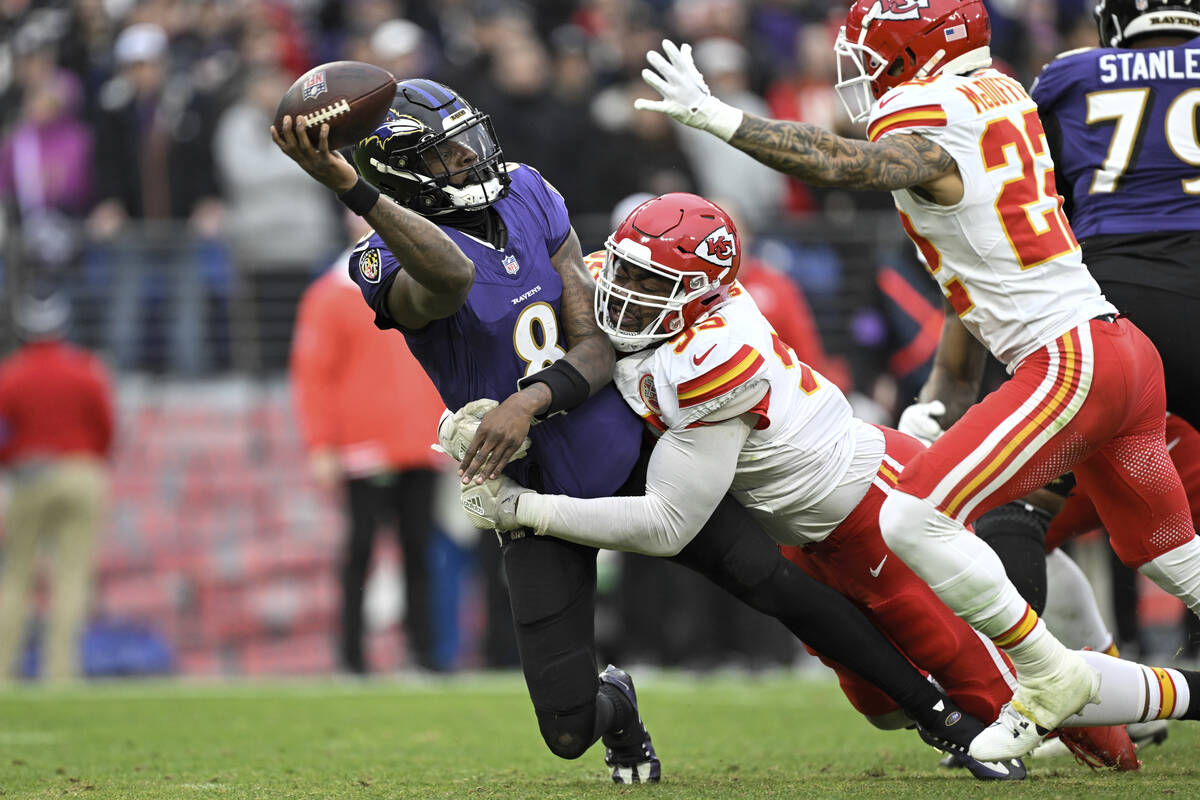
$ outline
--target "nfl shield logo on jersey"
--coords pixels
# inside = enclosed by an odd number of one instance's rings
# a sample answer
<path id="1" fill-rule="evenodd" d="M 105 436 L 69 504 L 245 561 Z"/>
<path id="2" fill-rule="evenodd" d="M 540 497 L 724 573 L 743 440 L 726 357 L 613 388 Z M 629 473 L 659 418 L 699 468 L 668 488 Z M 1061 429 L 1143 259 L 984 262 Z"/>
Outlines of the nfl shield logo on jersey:
<path id="1" fill-rule="evenodd" d="M 515 255 L 507 254 L 502 258 L 502 264 L 506 272 L 511 275 L 517 274 L 520 268 Z"/>
<path id="2" fill-rule="evenodd" d="M 326 92 L 327 88 L 324 69 L 313 73 L 307 78 L 304 84 L 302 96 L 303 101 L 313 99 Z"/>
<path id="3" fill-rule="evenodd" d="M 358 264 L 360 273 L 365 281 L 371 283 L 378 283 L 380 280 L 381 259 L 379 250 L 374 247 L 365 251 L 360 255 Z"/>
<path id="4" fill-rule="evenodd" d="M 879 13 L 875 16 L 880 19 L 893 20 L 914 20 L 920 18 L 920 10 L 929 7 L 929 0 L 878 0 Z"/>

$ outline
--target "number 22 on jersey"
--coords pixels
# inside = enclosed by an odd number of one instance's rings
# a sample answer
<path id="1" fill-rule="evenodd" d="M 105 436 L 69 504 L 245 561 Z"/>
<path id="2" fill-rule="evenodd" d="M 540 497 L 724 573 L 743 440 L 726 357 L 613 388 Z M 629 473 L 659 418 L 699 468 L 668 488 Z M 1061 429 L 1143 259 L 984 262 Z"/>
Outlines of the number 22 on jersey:
<path id="1" fill-rule="evenodd" d="M 985 168 L 990 171 L 1012 165 L 1014 158 L 1021 168 L 1021 175 L 1004 182 L 995 203 L 1000 222 L 1022 268 L 1027 269 L 1071 252 L 1079 247 L 1062 210 L 1062 199 L 1057 194 L 1053 164 L 1040 168 L 1035 159 L 1044 155 L 1047 161 L 1044 130 L 1035 108 L 1022 114 L 1022 128 L 1008 117 L 1001 117 L 988 122 L 979 142 Z M 1034 206 L 1050 208 L 1038 214 Z"/>

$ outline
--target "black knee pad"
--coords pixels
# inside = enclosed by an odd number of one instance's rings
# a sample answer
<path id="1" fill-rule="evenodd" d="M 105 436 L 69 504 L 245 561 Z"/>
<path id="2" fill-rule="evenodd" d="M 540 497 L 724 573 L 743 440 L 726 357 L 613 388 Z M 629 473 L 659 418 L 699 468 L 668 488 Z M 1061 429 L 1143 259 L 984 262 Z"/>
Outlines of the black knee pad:
<path id="1" fill-rule="evenodd" d="M 539 664 L 526 664 L 526 679 L 542 736 L 548 748 L 557 756 L 568 759 L 579 758 L 595 741 L 599 734 L 596 730 L 596 698 L 599 687 L 594 657 L 590 649 L 567 652 L 559 658 L 549 659 Z"/>
<path id="2" fill-rule="evenodd" d="M 1050 522 L 1050 514 L 1023 501 L 1015 501 L 984 514 L 974 524 L 976 535 L 990 546 L 999 556 L 1009 578 L 1022 596 L 1039 615 L 1044 611 L 1046 597 L 1045 538 Z"/>

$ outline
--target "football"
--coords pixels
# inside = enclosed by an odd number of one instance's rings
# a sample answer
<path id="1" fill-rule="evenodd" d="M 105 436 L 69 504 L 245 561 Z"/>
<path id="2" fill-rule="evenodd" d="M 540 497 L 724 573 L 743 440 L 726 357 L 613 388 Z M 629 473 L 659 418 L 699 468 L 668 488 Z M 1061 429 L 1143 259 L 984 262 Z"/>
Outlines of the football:
<path id="1" fill-rule="evenodd" d="M 336 61 L 317 66 L 299 77 L 281 99 L 275 117 L 275 128 L 282 131 L 283 116 L 305 116 L 309 127 L 310 141 L 317 144 L 322 122 L 330 125 L 329 141 L 331 149 L 338 149 L 355 144 L 374 130 L 385 116 L 395 95 L 395 78 L 389 71 L 371 64 L 355 61 Z"/>

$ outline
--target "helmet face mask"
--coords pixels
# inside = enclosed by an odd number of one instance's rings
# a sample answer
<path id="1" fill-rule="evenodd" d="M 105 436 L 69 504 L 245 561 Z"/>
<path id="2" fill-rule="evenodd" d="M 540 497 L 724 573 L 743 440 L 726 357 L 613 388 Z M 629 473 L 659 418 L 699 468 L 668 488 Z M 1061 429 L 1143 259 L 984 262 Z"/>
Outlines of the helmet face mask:
<path id="1" fill-rule="evenodd" d="M 606 241 L 606 259 L 598 280 L 595 307 L 596 321 L 618 351 L 632 353 L 676 336 L 728 296 L 740 263 L 740 247 L 733 222 L 719 207 L 694 195 L 677 193 L 651 199 L 634 209 Z"/>
<path id="2" fill-rule="evenodd" d="M 1189 0 L 1098 0 L 1093 11 L 1097 24 L 1101 47 L 1126 47 L 1133 38 L 1146 35 L 1179 35 L 1189 37 L 1200 35 L 1200 10 Z"/>
<path id="3" fill-rule="evenodd" d="M 489 117 L 478 112 L 452 90 L 431 81 L 416 79 L 398 83 L 396 99 L 385 121 L 369 136 L 360 141 L 354 150 L 354 161 L 364 178 L 405 207 L 425 216 L 436 216 L 456 211 L 477 211 L 489 206 L 507 194 L 509 179 L 502 152 Z"/>

